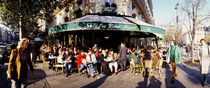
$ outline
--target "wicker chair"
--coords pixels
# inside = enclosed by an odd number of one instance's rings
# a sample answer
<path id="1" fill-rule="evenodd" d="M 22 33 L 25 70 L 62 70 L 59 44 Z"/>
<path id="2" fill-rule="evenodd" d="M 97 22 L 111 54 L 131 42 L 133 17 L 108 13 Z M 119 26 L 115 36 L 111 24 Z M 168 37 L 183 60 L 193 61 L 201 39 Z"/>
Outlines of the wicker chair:
<path id="1" fill-rule="evenodd" d="M 131 73 L 134 73 L 135 74 L 138 70 L 141 74 L 142 72 L 142 65 L 139 65 L 134 63 L 134 59 L 132 58 L 131 57 L 130 65 Z"/>
<path id="2" fill-rule="evenodd" d="M 61 70 L 63 74 L 64 72 L 64 63 L 61 56 L 60 56 L 56 58 L 55 65 L 55 69 L 57 73 L 57 69 L 59 68 L 63 69 Z"/>

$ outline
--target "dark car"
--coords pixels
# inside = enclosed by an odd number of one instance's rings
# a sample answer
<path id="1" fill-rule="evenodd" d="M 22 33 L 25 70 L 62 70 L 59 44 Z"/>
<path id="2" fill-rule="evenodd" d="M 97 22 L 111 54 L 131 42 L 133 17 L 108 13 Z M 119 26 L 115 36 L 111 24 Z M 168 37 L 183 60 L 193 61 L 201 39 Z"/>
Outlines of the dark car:
<path id="1" fill-rule="evenodd" d="M 7 50 L 6 46 L 0 46 L 0 64 L 2 64 L 2 65 L 6 62 L 7 62 L 8 59 L 9 61 L 8 56 Z"/>

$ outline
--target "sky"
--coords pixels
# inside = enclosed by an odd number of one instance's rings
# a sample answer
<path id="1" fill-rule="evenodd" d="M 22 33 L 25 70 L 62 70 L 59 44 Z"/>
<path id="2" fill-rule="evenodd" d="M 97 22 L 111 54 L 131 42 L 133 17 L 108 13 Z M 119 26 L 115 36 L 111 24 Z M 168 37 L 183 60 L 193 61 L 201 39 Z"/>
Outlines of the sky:
<path id="1" fill-rule="evenodd" d="M 184 3 L 184 0 L 152 0 L 153 6 L 153 14 L 155 22 L 155 25 L 160 25 L 169 24 L 173 24 L 177 21 L 175 21 L 176 17 L 176 12 L 175 7 L 177 3 L 177 1 L 180 5 L 183 1 Z M 205 5 L 206 7 L 204 8 L 208 9 L 208 12 L 210 12 L 210 0 L 206 0 L 207 4 Z M 184 15 L 180 13 L 182 12 L 178 12 L 179 14 L 177 15 Z M 207 13 L 207 10 L 206 11 Z M 180 18 L 181 20 L 181 17 Z"/>

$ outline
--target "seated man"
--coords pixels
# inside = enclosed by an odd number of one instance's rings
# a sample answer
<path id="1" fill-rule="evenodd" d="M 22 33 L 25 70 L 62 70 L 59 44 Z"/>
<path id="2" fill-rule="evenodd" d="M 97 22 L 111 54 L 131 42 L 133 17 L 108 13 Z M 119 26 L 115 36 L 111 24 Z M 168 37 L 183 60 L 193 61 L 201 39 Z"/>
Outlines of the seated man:
<path id="1" fill-rule="evenodd" d="M 112 75 L 113 73 L 113 65 L 114 67 L 114 71 L 116 76 L 117 74 L 118 64 L 117 63 L 118 57 L 117 53 L 114 53 L 114 57 L 113 54 L 109 55 L 107 58 L 108 61 L 112 61 L 109 63 L 109 67 L 110 69 Z"/>
<path id="2" fill-rule="evenodd" d="M 135 51 L 132 51 L 132 53 L 130 57 L 130 58 L 134 60 L 134 64 L 141 65 L 141 59 L 140 61 L 135 53 Z"/>
<path id="3" fill-rule="evenodd" d="M 97 66 L 96 64 L 97 62 L 95 55 L 95 54 L 92 53 L 91 48 L 90 50 L 89 48 L 88 53 L 86 56 L 87 67 L 90 69 L 90 74 L 91 78 L 94 78 L 94 69 L 97 74 L 98 72 L 96 65 Z"/>

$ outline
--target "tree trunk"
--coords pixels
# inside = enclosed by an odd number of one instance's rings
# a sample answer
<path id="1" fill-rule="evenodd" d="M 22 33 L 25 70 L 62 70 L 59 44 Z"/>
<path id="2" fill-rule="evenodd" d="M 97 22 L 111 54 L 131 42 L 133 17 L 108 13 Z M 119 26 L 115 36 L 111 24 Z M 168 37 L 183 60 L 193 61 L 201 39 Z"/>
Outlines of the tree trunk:
<path id="1" fill-rule="evenodd" d="M 19 16 L 19 40 L 23 39 L 22 38 L 22 18 L 23 18 L 22 14 L 22 10 L 21 5 L 22 7 L 22 2 L 23 1 L 19 0 L 20 9 Z"/>
<path id="2" fill-rule="evenodd" d="M 20 13 L 19 22 L 19 40 L 23 39 L 22 38 L 22 15 Z"/>
<path id="3" fill-rule="evenodd" d="M 191 62 L 194 63 L 194 52 L 193 54 L 194 50 L 194 46 L 195 32 L 195 24 L 196 26 L 195 21 L 196 21 L 195 16 L 194 7 L 193 10 L 193 26 L 192 35 L 191 48 Z"/>
<path id="4" fill-rule="evenodd" d="M 193 43 L 194 39 L 193 37 L 191 44 L 191 62 L 194 63 L 194 52 L 193 54 L 194 50 L 194 41 Z"/>

